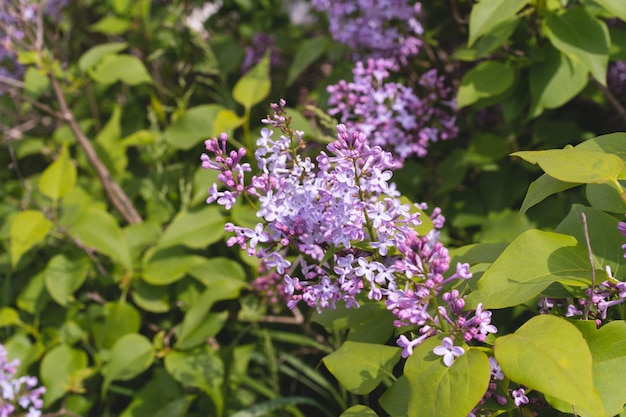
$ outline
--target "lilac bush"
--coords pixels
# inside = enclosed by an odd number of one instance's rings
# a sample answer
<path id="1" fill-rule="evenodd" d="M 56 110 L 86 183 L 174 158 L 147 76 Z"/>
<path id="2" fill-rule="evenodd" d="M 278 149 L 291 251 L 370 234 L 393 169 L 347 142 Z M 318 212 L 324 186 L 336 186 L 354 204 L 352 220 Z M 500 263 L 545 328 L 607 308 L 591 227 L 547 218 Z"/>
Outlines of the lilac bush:
<path id="1" fill-rule="evenodd" d="M 216 183 L 211 186 L 207 203 L 217 203 L 230 210 L 241 195 L 255 206 L 260 221 L 253 229 L 227 223 L 224 229 L 235 234 L 226 242 L 230 246 L 238 245 L 250 255 L 260 258 L 267 267 L 275 269 L 284 279 L 288 307 L 293 309 L 301 302 L 320 311 L 344 302 L 347 307 L 359 307 L 362 293 L 367 292 L 368 299 L 382 302 L 397 318 L 395 325 L 399 327 L 410 325 L 417 327 L 418 336 L 410 339 L 403 334 L 396 343 L 404 348 L 403 356 L 409 356 L 413 348 L 427 338 L 443 332 L 459 340 L 484 342 L 487 334 L 498 331 L 490 322 L 491 314 L 479 305 L 475 311 L 464 311 L 464 297 L 455 289 L 444 291 L 456 282 L 470 278 L 469 265 L 457 263 L 455 273 L 449 275 L 450 259 L 447 249 L 438 239 L 445 220 L 437 207 L 430 214 L 433 229 L 420 236 L 416 228 L 422 224 L 421 216 L 428 207 L 425 203 L 413 205 L 403 200 L 391 180 L 393 170 L 397 165 L 390 153 L 375 145 L 370 147 L 366 133 L 341 124 L 337 125 L 337 138 L 314 158 L 297 152 L 306 148 L 301 131 L 294 131 L 284 110 L 285 102 L 272 106 L 274 114 L 263 121 L 268 126 L 262 129 L 255 154 L 259 172 L 248 180 L 245 175 L 253 170 L 245 161 L 246 149 L 227 151 L 227 135 L 205 141 L 208 153 L 201 156 L 203 168 L 219 170 L 218 178 L 226 188 L 222 192 Z M 450 346 L 443 346 L 457 356 L 461 351 Z M 443 358 L 447 366 L 451 364 L 450 354 Z M 432 303 L 438 296 L 444 303 Z M 281 136 L 275 138 L 275 128 Z"/>
<path id="2" fill-rule="evenodd" d="M 10 417 L 14 416 L 37 417 L 41 416 L 41 409 L 43 406 L 43 401 L 41 397 L 46 391 L 45 386 L 37 387 L 38 383 L 38 379 L 33 376 L 28 376 L 16 377 L 17 368 L 21 362 L 17 359 L 8 361 L 8 352 L 4 346 L 0 343 L 0 417 Z"/>
<path id="3" fill-rule="evenodd" d="M 456 137 L 458 130 L 456 122 L 454 101 L 451 97 L 451 89 L 444 84 L 443 77 L 438 76 L 436 69 L 430 70 L 420 77 L 417 88 L 418 94 L 410 87 L 388 80 L 399 67 L 389 59 L 370 59 L 365 62 L 357 62 L 353 71 L 354 79 L 351 83 L 343 80 L 336 84 L 329 86 L 329 114 L 335 116 L 350 129 L 363 131 L 371 146 L 379 146 L 391 153 L 396 163 L 401 164 L 409 157 L 415 155 L 419 157 L 426 156 L 429 143 Z"/>

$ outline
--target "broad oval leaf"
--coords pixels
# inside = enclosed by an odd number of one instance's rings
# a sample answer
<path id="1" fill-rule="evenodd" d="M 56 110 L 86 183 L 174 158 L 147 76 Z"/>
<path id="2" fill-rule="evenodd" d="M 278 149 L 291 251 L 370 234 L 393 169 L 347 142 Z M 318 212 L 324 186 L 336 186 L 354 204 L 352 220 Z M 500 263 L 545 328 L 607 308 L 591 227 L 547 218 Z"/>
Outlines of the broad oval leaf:
<path id="1" fill-rule="evenodd" d="M 233 98 L 246 109 L 250 109 L 254 105 L 259 103 L 267 97 L 271 88 L 271 81 L 269 75 L 269 70 L 270 64 L 269 55 L 266 54 L 264 58 L 241 78 L 236 83 L 233 90 Z"/>
<path id="2" fill-rule="evenodd" d="M 593 381 L 600 394 L 606 414 L 612 416 L 621 413 L 626 403 L 626 386 L 623 382 L 623 377 L 626 373 L 626 321 L 618 320 L 608 323 L 597 329 L 594 321 L 584 321 L 578 320 L 572 322 L 582 334 L 589 346 L 593 361 Z"/>
<path id="3" fill-rule="evenodd" d="M 468 46 L 471 46 L 481 36 L 490 32 L 500 24 L 515 16 L 522 8 L 530 2 L 529 0 L 509 0 L 505 1 L 497 0 L 481 0 L 472 7 L 469 23 L 469 35 Z"/>
<path id="4" fill-rule="evenodd" d="M 89 328 L 95 345 L 100 349 L 110 349 L 122 336 L 139 332 L 141 323 L 141 317 L 136 308 L 125 302 L 119 301 L 107 302 L 104 306 L 91 306 L 89 312 L 90 317 Z"/>
<path id="5" fill-rule="evenodd" d="M 369 407 L 360 404 L 351 407 L 343 412 L 339 417 L 378 417 L 377 413 Z"/>
<path id="6" fill-rule="evenodd" d="M 44 272 L 44 280 L 48 293 L 54 301 L 63 307 L 67 306 L 68 302 L 72 301 L 74 292 L 79 289 L 86 279 L 90 266 L 90 261 L 86 256 L 82 256 L 71 258 L 65 254 L 57 254 L 50 259 Z"/>
<path id="7" fill-rule="evenodd" d="M 624 253 L 620 246 L 624 243 L 624 238 L 618 229 L 618 220 L 614 217 L 605 213 L 592 208 L 583 206 L 578 204 L 574 204 L 567 215 L 555 229 L 556 232 L 573 236 L 576 238 L 581 246 L 586 246 L 586 235 L 588 236 L 597 267 L 602 268 L 610 266 L 615 276 L 623 275 Z M 585 233 L 582 218 L 584 213 L 588 227 L 588 233 Z"/>
<path id="8" fill-rule="evenodd" d="M 202 263 L 204 259 L 200 256 L 187 254 L 176 248 L 171 248 L 158 251 L 155 253 L 145 262 L 142 273 L 143 280 L 149 284 L 158 286 L 171 284 L 183 278 L 188 272 L 192 268 L 196 265 Z"/>
<path id="9" fill-rule="evenodd" d="M 81 56 L 78 62 L 79 69 L 84 72 L 90 69 L 94 66 L 106 55 L 110 54 L 114 54 L 123 50 L 129 45 L 124 42 L 115 42 L 111 43 L 102 44 L 92 47 Z"/>
<path id="10" fill-rule="evenodd" d="M 574 406 L 575 408 L 588 411 L 590 416 L 604 417 L 605 415 L 600 395 L 593 384 L 592 365 L 592 356 L 586 341 L 576 327 L 564 319 L 550 315 L 540 315 L 532 318 L 512 334 L 497 338 L 494 347 L 494 354 L 505 375 L 514 381 Z"/>
<path id="11" fill-rule="evenodd" d="M 15 215 L 12 220 L 9 234 L 11 241 L 10 251 L 12 268 L 15 268 L 23 254 L 24 254 L 34 246 L 43 241 L 52 227 L 52 223 L 44 216 L 42 212 L 35 210 L 25 210 Z"/>
<path id="12" fill-rule="evenodd" d="M 363 395 L 369 393 L 377 387 L 385 376 L 392 374 L 393 368 L 400 358 L 401 354 L 401 348 L 375 344 L 346 341 L 338 350 L 323 358 L 323 362 L 330 372 L 335 376 L 345 389 L 355 394 Z"/>
<path id="13" fill-rule="evenodd" d="M 622 0 L 595 0 L 595 2 L 599 4 L 607 10 L 612 13 L 623 21 L 626 21 L 626 3 Z"/>
<path id="14" fill-rule="evenodd" d="M 481 351 L 464 346 L 467 352 L 456 358 L 450 367 L 445 366 L 441 358 L 432 352 L 434 348 L 442 343 L 443 335 L 428 339 L 414 349 L 413 353 L 407 360 L 404 371 L 409 387 L 408 417 L 466 417 L 481 399 L 487 390 L 490 379 L 490 367 L 487 355 Z"/>
<path id="15" fill-rule="evenodd" d="M 590 15 L 583 7 L 573 7 L 562 14 L 551 13 L 545 19 L 542 26 L 545 34 L 553 45 L 574 60 L 580 62 L 601 84 L 606 85 L 606 75 L 609 57 L 610 38 L 606 24 Z"/>
<path id="16" fill-rule="evenodd" d="M 204 140 L 221 133 L 214 130 L 213 123 L 219 112 L 224 109 L 221 105 L 213 104 L 202 105 L 185 110 L 171 125 L 167 127 L 163 134 L 166 141 L 177 149 L 189 150 Z"/>
<path id="17" fill-rule="evenodd" d="M 156 245 L 160 248 L 165 248 L 176 245 L 183 245 L 191 248 L 198 249 L 206 248 L 207 246 L 220 240 L 224 234 L 224 218 L 220 207 L 212 206 L 207 206 L 195 212 L 181 211 L 176 215 Z"/>
<path id="18" fill-rule="evenodd" d="M 553 282 L 562 282 L 572 285 L 579 285 L 586 286 L 591 284 L 591 271 L 586 250 L 578 244 L 577 240 L 572 236 L 532 229 L 518 236 L 503 252 L 478 281 L 477 290 L 469 294 L 466 300 L 467 307 L 474 307 L 481 302 L 486 309 L 494 309 L 515 306 L 525 302 L 537 296 Z"/>
<path id="19" fill-rule="evenodd" d="M 612 154 L 601 152 L 584 150 L 577 148 L 566 148 L 541 151 L 522 151 L 511 154 L 513 156 L 517 156 L 533 164 L 538 164 L 547 174 L 556 179 L 564 182 L 577 183 L 608 183 L 616 181 L 617 177 L 624 169 L 626 165 L 620 157 Z"/>
<path id="20" fill-rule="evenodd" d="M 171 351 L 164 359 L 165 368 L 171 376 L 186 387 L 190 387 L 197 388 L 203 391 L 212 399 L 215 406 L 218 411 L 217 415 L 222 415 L 222 411 L 224 403 L 224 399 L 221 391 L 225 375 L 224 365 L 219 355 L 209 345 L 205 345 L 191 351 L 185 352 Z"/>
<path id="21" fill-rule="evenodd" d="M 322 35 L 309 39 L 303 40 L 297 50 L 288 72 L 287 77 L 286 85 L 290 86 L 307 67 L 321 56 L 326 50 L 330 42 L 327 36 Z"/>
<path id="22" fill-rule="evenodd" d="M 69 226 L 70 232 L 73 236 L 77 237 L 84 245 L 91 247 L 108 256 L 126 268 L 130 270 L 132 266 L 130 253 L 126 239 L 114 217 L 102 209 L 93 206 L 89 206 L 82 210 L 73 224 Z"/>
<path id="23" fill-rule="evenodd" d="M 408 380 L 405 375 L 401 375 L 380 397 L 379 402 L 382 408 L 391 416 L 404 417 L 408 417 L 408 405 L 410 396 Z"/>
<path id="24" fill-rule="evenodd" d="M 141 60 L 133 55 L 123 54 L 107 54 L 102 57 L 94 68 L 88 71 L 90 76 L 97 82 L 104 84 L 112 84 L 119 81 L 126 84 L 133 86 L 143 83 L 152 83 L 152 78 Z"/>
<path id="25" fill-rule="evenodd" d="M 75 185 L 77 177 L 77 172 L 75 167 L 71 160 L 67 143 L 66 142 L 56 160 L 45 169 L 42 174 L 39 183 L 39 188 L 42 193 L 54 201 L 58 200 L 72 190 Z"/>
<path id="26" fill-rule="evenodd" d="M 71 381 L 73 374 L 87 367 L 87 355 L 84 351 L 73 348 L 66 344 L 60 344 L 49 350 L 42 359 L 40 369 L 40 375 L 42 382 L 46 387 L 46 391 L 43 397 L 44 403 L 49 406 L 62 397 L 68 392 L 68 388 L 73 385 Z"/>
<path id="27" fill-rule="evenodd" d="M 544 109 L 553 109 L 561 106 L 580 93 L 588 81 L 588 71 L 583 65 L 576 61 L 571 60 L 564 54 L 548 45 L 545 49 L 546 51 L 546 59 L 531 66 L 529 78 L 532 101 L 530 113 L 530 117 L 535 117 L 540 115 Z"/>
<path id="28" fill-rule="evenodd" d="M 155 354 L 153 347 L 149 340 L 144 336 L 134 333 L 125 335 L 116 342 L 110 353 L 109 361 L 105 364 L 101 370 L 104 380 L 102 387 L 102 396 L 104 396 L 110 385 L 115 380 L 129 380 L 141 374 L 151 366 L 154 360 Z"/>
<path id="29" fill-rule="evenodd" d="M 514 70 L 505 64 L 497 61 L 486 61 L 479 64 L 464 75 L 461 81 L 457 96 L 457 104 L 458 108 L 467 106 L 483 98 L 492 97 L 503 93 L 513 85 L 515 78 Z"/>

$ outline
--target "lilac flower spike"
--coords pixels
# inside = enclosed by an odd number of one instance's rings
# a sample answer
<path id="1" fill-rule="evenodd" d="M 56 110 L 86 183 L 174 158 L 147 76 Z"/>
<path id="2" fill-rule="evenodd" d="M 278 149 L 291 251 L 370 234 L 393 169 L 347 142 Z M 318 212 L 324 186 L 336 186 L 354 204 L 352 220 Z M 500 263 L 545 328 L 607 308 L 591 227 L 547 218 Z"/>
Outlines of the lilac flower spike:
<path id="1" fill-rule="evenodd" d="M 446 366 L 450 367 L 454 361 L 454 357 L 458 357 L 464 354 L 465 351 L 462 347 L 454 345 L 452 338 L 448 337 L 445 337 L 441 345 L 434 348 L 433 353 L 439 356 L 443 356 L 443 361 Z"/>

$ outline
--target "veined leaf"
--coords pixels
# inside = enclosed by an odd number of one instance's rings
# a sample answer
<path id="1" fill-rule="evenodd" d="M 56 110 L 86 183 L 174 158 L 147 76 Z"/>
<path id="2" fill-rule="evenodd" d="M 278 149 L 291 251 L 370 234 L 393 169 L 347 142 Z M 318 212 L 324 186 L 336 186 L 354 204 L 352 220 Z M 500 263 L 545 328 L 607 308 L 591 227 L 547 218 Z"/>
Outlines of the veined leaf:
<path id="1" fill-rule="evenodd" d="M 494 347 L 495 356 L 505 375 L 514 381 L 571 405 L 578 410 L 585 410 L 589 416 L 604 417 L 605 414 L 600 396 L 593 384 L 591 351 L 579 330 L 565 319 L 550 315 L 540 315 L 532 318 L 512 334 L 497 338 Z"/>
<path id="2" fill-rule="evenodd" d="M 472 7 L 469 24 L 469 35 L 468 46 L 472 46 L 477 39 L 481 36 L 488 33 L 501 23 L 511 18 L 531 1 L 527 0 L 509 0 L 505 1 L 497 0 L 481 0 Z"/>
<path id="3" fill-rule="evenodd" d="M 270 91 L 271 87 L 271 81 L 269 75 L 269 70 L 270 66 L 269 55 L 266 55 L 262 60 L 245 74 L 235 85 L 233 91 L 233 98 L 247 109 L 259 103 L 266 98 Z"/>

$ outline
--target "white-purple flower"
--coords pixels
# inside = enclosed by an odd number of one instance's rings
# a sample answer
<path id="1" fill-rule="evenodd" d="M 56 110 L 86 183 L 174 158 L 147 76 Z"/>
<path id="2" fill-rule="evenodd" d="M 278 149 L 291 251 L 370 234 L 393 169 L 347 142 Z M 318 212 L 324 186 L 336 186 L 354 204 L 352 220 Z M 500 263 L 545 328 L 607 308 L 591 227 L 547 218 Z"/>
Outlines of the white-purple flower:
<path id="1" fill-rule="evenodd" d="M 449 367 L 453 364 L 454 358 L 463 355 L 465 351 L 462 347 L 454 345 L 453 339 L 449 337 L 443 337 L 442 345 L 438 346 L 433 349 L 433 353 L 439 356 L 442 356 L 444 364 Z"/>

